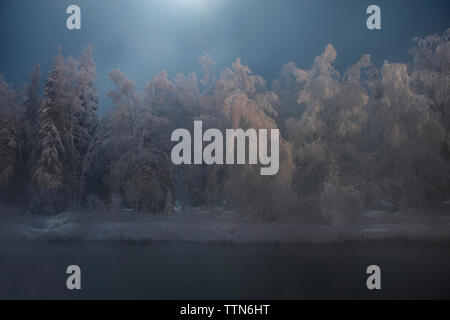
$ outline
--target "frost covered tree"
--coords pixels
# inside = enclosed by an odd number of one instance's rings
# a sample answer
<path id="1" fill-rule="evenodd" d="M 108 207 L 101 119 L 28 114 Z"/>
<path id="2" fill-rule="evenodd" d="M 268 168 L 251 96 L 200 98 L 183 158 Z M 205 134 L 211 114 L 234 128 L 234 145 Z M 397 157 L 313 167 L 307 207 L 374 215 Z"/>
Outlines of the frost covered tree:
<path id="1" fill-rule="evenodd" d="M 338 176 L 338 167 L 330 165 L 336 161 L 336 156 L 329 147 L 331 146 L 333 137 L 330 133 L 332 129 L 327 122 L 332 119 L 326 114 L 330 111 L 328 107 L 335 98 L 339 90 L 339 74 L 332 66 L 337 54 L 333 47 L 329 45 L 321 56 L 317 57 L 313 66 L 309 71 L 295 70 L 295 80 L 300 83 L 302 89 L 296 101 L 305 109 L 300 119 L 291 118 L 287 120 L 285 125 L 287 129 L 289 140 L 293 143 L 295 160 L 297 165 L 294 187 L 301 196 L 317 194 L 321 189 L 325 180 L 329 178 L 336 180 Z M 336 183 L 337 181 L 329 181 Z"/>
<path id="2" fill-rule="evenodd" d="M 211 57 L 208 52 L 204 52 L 203 55 L 198 58 L 198 61 L 201 67 L 201 70 L 203 74 L 202 80 L 201 78 L 200 82 L 201 84 L 207 94 L 210 94 L 214 88 L 216 80 L 216 76 L 215 71 L 216 64 L 215 62 Z"/>
<path id="3" fill-rule="evenodd" d="M 29 211 L 41 213 L 56 213 L 72 205 L 80 204 L 83 190 L 84 176 L 86 172 L 86 156 L 93 138 L 97 122 L 96 110 L 98 105 L 94 81 L 95 75 L 95 65 L 92 59 L 92 51 L 88 47 L 79 61 L 72 57 L 64 58 L 60 49 L 55 59 L 44 88 L 44 100 L 39 112 L 40 121 L 37 136 L 38 141 L 31 157 L 33 162 L 32 177 L 32 197 Z"/>
<path id="4" fill-rule="evenodd" d="M 80 58 L 76 91 L 79 99 L 79 105 L 73 116 L 75 121 L 74 136 L 74 144 L 77 154 L 76 168 L 77 184 L 76 201 L 77 205 L 81 205 L 85 194 L 86 184 L 87 179 L 91 172 L 91 170 L 96 153 L 103 138 L 107 133 L 104 126 L 99 126 L 99 121 L 97 111 L 99 105 L 98 101 L 97 90 L 95 83 L 96 71 L 96 65 L 93 59 L 93 48 L 89 45 L 83 52 Z"/>
<path id="5" fill-rule="evenodd" d="M 172 179 L 172 166 L 170 160 L 164 152 L 150 148 L 134 148 L 112 163 L 108 177 L 107 182 L 112 193 L 121 195 L 123 203 L 137 212 L 162 212 L 168 205 L 168 201 L 167 197 L 171 197 Z"/>
<path id="6" fill-rule="evenodd" d="M 293 166 L 291 154 L 291 147 L 284 139 L 280 137 L 280 169 L 277 175 L 273 177 L 259 175 L 259 166 L 249 165 L 234 165 L 227 168 L 227 177 L 225 181 L 225 188 L 230 193 L 233 200 L 244 213 L 250 216 L 268 219 L 272 219 L 289 211 L 290 182 Z M 242 65 L 239 58 L 233 64 L 231 69 L 227 68 L 216 83 L 215 93 L 216 103 L 222 103 L 222 112 L 227 128 L 240 128 L 246 130 L 250 128 L 257 129 L 276 129 L 277 125 L 273 118 L 278 116 L 272 106 L 277 99 L 276 95 L 266 90 L 264 78 L 252 74 L 251 70 L 246 66 Z M 246 154 L 249 151 L 247 146 Z"/>
<path id="7" fill-rule="evenodd" d="M 341 77 L 332 66 L 337 54 L 332 46 L 328 46 L 323 54 L 315 59 L 313 67 L 307 71 L 294 70 L 301 89 L 298 100 L 304 109 L 300 119 L 291 118 L 286 121 L 288 140 L 293 144 L 296 167 L 292 185 L 302 199 L 315 201 L 320 204 L 323 215 L 334 223 L 342 223 L 351 216 L 345 216 L 357 208 L 360 197 L 368 207 L 376 200 L 386 199 L 402 210 L 424 206 L 436 201 L 444 196 L 448 186 L 448 167 L 440 154 L 440 149 L 445 138 L 445 130 L 439 122 L 431 99 L 414 91 L 406 65 L 385 63 L 380 72 L 373 67 L 367 54 Z"/>
<path id="8" fill-rule="evenodd" d="M 36 135 L 39 123 L 39 110 L 41 106 L 42 100 L 40 94 L 40 90 L 39 83 L 41 74 L 40 71 L 40 66 L 38 63 L 34 68 L 31 74 L 26 94 L 26 100 L 24 104 L 24 110 L 21 123 L 22 129 L 22 135 L 24 143 L 23 152 L 23 161 L 26 163 L 28 160 L 34 146 L 36 142 Z"/>
<path id="9" fill-rule="evenodd" d="M 405 64 L 391 64 L 386 61 L 381 71 L 381 83 L 383 87 L 382 97 L 375 102 L 373 120 L 380 144 L 380 149 L 377 161 L 379 182 L 394 203 L 398 205 L 401 210 L 420 208 L 446 196 L 448 189 L 449 166 L 440 154 L 442 144 L 445 139 L 445 130 L 432 109 L 432 101 L 424 95 L 419 95 L 412 90 L 410 77 Z"/>
<path id="10" fill-rule="evenodd" d="M 19 113 L 20 123 L 20 128 L 21 154 L 17 165 L 18 167 L 17 183 L 22 191 L 17 195 L 20 202 L 26 202 L 26 200 L 29 196 L 29 183 L 31 176 L 32 164 L 30 160 L 32 152 L 37 142 L 37 135 L 39 123 L 39 112 L 42 102 L 39 85 L 40 77 L 40 66 L 36 64 L 30 76 L 29 83 L 26 88 L 25 99 L 23 106 L 23 112 Z"/>
<path id="11" fill-rule="evenodd" d="M 450 29 L 447 29 L 442 36 L 434 35 L 427 36 L 423 39 L 419 38 L 414 39 L 416 46 L 410 49 L 410 52 L 413 56 L 413 61 L 411 67 L 411 86 L 417 93 L 426 95 L 432 102 L 431 106 L 434 112 L 436 112 L 440 121 L 444 128 L 446 136 L 445 141 L 442 146 L 442 152 L 446 160 L 450 162 Z"/>
<path id="12" fill-rule="evenodd" d="M 279 100 L 274 106 L 274 107 L 278 114 L 276 121 L 283 134 L 287 134 L 286 127 L 285 129 L 286 120 L 290 118 L 295 118 L 297 119 L 301 117 L 304 111 L 304 104 L 300 104 L 298 100 L 300 93 L 303 89 L 306 83 L 303 80 L 305 71 L 300 69 L 293 63 L 286 63 L 283 67 L 277 79 L 273 79 L 272 86 L 274 93 L 278 96 Z"/>
<path id="13" fill-rule="evenodd" d="M 145 106 L 156 116 L 163 117 L 171 121 L 175 127 L 181 127 L 193 119 L 200 114 L 200 96 L 197 76 L 195 71 L 188 75 L 178 73 L 173 81 L 170 80 L 166 71 L 162 71 L 152 79 L 152 81 L 148 82 L 145 91 Z"/>
<path id="14" fill-rule="evenodd" d="M 20 134 L 19 122 L 17 114 L 19 111 L 16 94 L 13 88 L 7 84 L 3 77 L 0 74 L 0 203 L 6 199 L 1 199 L 4 197 L 11 191 L 15 175 L 17 174 L 19 158 L 21 153 Z"/>
<path id="15" fill-rule="evenodd" d="M 135 131 L 138 119 L 138 114 L 141 104 L 140 97 L 136 91 L 134 82 L 128 79 L 126 75 L 118 70 L 112 70 L 108 76 L 116 87 L 108 93 L 109 98 L 113 101 L 115 108 L 112 121 L 114 122 L 115 129 L 119 130 L 120 134 L 129 135 L 133 135 Z"/>
<path id="16" fill-rule="evenodd" d="M 218 111 L 215 107 L 214 100 L 211 93 L 214 88 L 214 70 L 212 66 L 216 65 L 208 55 L 199 59 L 203 70 L 202 86 L 206 92 L 200 92 L 198 77 L 194 71 L 187 75 L 178 73 L 173 81 L 169 79 L 165 70 L 153 78 L 146 86 L 144 104 L 144 108 L 153 114 L 153 120 L 147 122 L 152 125 L 156 117 L 167 123 L 164 127 L 154 127 L 153 136 L 160 137 L 165 141 L 170 141 L 170 136 L 173 129 L 182 127 L 191 128 L 194 120 L 203 119 L 205 126 L 218 127 Z M 174 193 L 176 200 L 183 206 L 200 206 L 209 203 L 213 206 L 220 201 L 218 194 L 218 188 L 213 187 L 217 185 L 212 173 L 216 168 L 200 165 L 194 166 L 183 165 L 175 167 L 174 176 L 175 188 Z M 211 198 L 207 192 L 208 187 L 212 188 L 215 197 Z M 166 145 L 161 149 L 169 153 L 172 145 Z"/>
<path id="17" fill-rule="evenodd" d="M 334 225 L 349 223 L 358 217 L 362 207 L 373 208 L 379 202 L 391 202 L 394 209 L 403 210 L 432 206 L 446 199 L 450 185 L 450 115 L 449 111 L 450 33 L 448 29 L 442 36 L 434 35 L 415 40 L 415 45 L 410 51 L 413 58 L 410 64 L 385 62 L 378 69 L 367 54 L 341 74 L 333 67 L 338 52 L 329 44 L 308 69 L 302 70 L 293 63 L 285 64 L 269 90 L 262 76 L 256 75 L 237 58 L 229 68 L 216 72 L 216 64 L 207 52 L 198 58 L 200 73 L 177 74 L 171 79 L 165 70 L 154 76 L 141 94 L 136 88 L 136 84 L 120 71 L 114 70 L 108 75 L 114 87 L 108 94 L 114 107 L 100 120 L 97 113 L 99 105 L 95 82 L 96 70 L 92 48 L 87 47 L 80 58 L 65 57 L 59 52 L 48 75 L 41 99 L 39 88 L 39 66 L 34 67 L 25 95 L 0 80 L 0 193 L 4 199 L 30 185 L 30 211 L 40 213 L 56 213 L 73 206 L 93 205 L 106 208 L 105 201 L 118 213 L 123 206 L 144 212 L 170 212 L 173 204 L 180 204 L 184 207 L 232 205 L 252 218 L 273 219 L 310 215 L 317 221 L 327 221 Z M 259 165 L 181 165 L 174 168 L 168 156 L 173 146 L 169 135 L 177 128 L 192 130 L 194 120 L 202 120 L 203 129 L 280 129 L 280 170 L 275 176 L 261 176 Z"/>
<path id="18" fill-rule="evenodd" d="M 32 196 L 30 206 L 30 211 L 34 213 L 56 213 L 64 208 L 66 202 L 67 192 L 67 187 L 64 174 L 65 169 L 65 159 L 66 149 L 64 145 L 65 107 L 67 96 L 65 81 L 67 81 L 64 58 L 59 50 L 58 54 L 54 59 L 52 69 L 46 82 L 44 91 L 45 99 L 39 113 L 40 122 L 38 132 L 38 143 L 32 155 L 34 162 L 32 180 Z"/>
<path id="19" fill-rule="evenodd" d="M 133 82 L 127 79 L 126 75 L 114 69 L 109 75 L 115 87 L 108 95 L 112 100 L 115 106 L 108 116 L 110 129 L 110 133 L 103 143 L 104 150 L 103 154 L 107 159 L 108 170 L 106 174 L 106 181 L 109 194 L 120 196 L 124 204 L 137 211 L 152 212 L 159 212 L 169 205 L 167 197 L 171 197 L 172 180 L 171 163 L 164 151 L 157 148 L 162 146 L 154 135 L 165 133 L 164 127 L 168 127 L 164 119 L 153 115 L 152 110 L 148 104 L 143 104 Z M 158 128 L 162 130 L 157 132 Z"/>
<path id="20" fill-rule="evenodd" d="M 98 124 L 98 117 L 97 113 L 98 105 L 98 100 L 97 91 L 95 83 L 96 71 L 96 66 L 93 57 L 93 50 L 91 46 L 88 46 L 84 51 L 80 58 L 76 91 L 79 97 L 79 106 L 74 114 L 75 125 L 74 136 L 75 134 L 75 139 L 74 143 L 79 153 L 83 155 L 86 151 L 92 138 Z"/>
<path id="21" fill-rule="evenodd" d="M 287 119 L 285 124 L 289 141 L 293 144 L 294 156 L 296 167 L 293 178 L 293 187 L 301 199 L 303 210 L 320 209 L 323 216 L 332 223 L 343 223 L 354 215 L 359 205 L 358 192 L 355 186 L 364 181 L 364 177 L 370 174 L 370 152 L 367 148 L 367 131 L 369 95 L 364 84 L 365 78 L 370 79 L 372 67 L 369 56 L 365 56 L 357 63 L 348 69 L 343 77 L 332 67 L 337 55 L 335 49 L 329 44 L 323 54 L 316 58 L 312 67 L 308 71 L 293 69 L 292 73 L 296 75 L 294 79 L 299 83 L 300 90 L 297 102 L 303 110 L 299 119 L 293 118 Z M 337 202 L 339 197 L 345 197 L 348 201 Z M 332 207 L 334 212 L 329 212 Z"/>

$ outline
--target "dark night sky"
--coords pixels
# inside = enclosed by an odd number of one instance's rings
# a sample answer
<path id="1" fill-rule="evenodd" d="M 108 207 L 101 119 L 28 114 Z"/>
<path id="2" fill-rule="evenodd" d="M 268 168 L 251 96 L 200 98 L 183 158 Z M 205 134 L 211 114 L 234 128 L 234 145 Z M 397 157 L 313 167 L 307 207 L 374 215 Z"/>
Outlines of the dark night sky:
<path id="1" fill-rule="evenodd" d="M 270 83 L 280 70 L 283 64 L 292 61 L 302 68 L 310 68 L 315 56 L 320 54 L 328 43 L 333 43 L 338 53 L 337 68 L 342 71 L 345 67 L 355 62 L 365 53 L 371 54 L 377 67 L 386 59 L 390 61 L 407 61 L 412 37 L 436 33 L 442 34 L 449 26 L 450 0 L 391 0 L 387 1 L 345 0 L 111 0 L 2 0 L 0 6 L 0 72 L 10 84 L 19 85 L 27 80 L 34 64 L 40 63 L 45 77 L 58 45 L 62 45 L 64 54 L 78 56 L 86 44 L 94 45 L 102 107 L 103 111 L 111 104 L 105 96 L 110 86 L 106 76 L 111 69 L 117 68 L 124 72 L 142 88 L 157 72 L 166 69 L 172 79 L 178 71 L 186 73 L 198 69 L 197 58 L 206 49 L 221 68 L 229 65 L 238 56 L 256 73 L 260 74 Z M 66 29 L 66 7 L 71 4 L 78 4 L 82 11 L 82 31 L 70 31 Z M 365 25 L 367 17 L 364 10 L 372 4 L 380 5 L 382 12 L 382 31 L 369 31 Z"/>

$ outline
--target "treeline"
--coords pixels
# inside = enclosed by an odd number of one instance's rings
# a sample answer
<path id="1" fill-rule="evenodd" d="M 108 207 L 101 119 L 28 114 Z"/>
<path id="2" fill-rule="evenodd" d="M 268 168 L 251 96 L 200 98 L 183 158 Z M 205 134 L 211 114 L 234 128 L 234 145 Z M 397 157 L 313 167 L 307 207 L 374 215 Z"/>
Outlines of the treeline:
<path id="1" fill-rule="evenodd" d="M 337 55 L 332 45 L 328 45 L 309 70 L 301 70 L 292 63 L 286 64 L 269 89 L 265 79 L 252 73 L 238 58 L 230 67 L 217 73 L 213 59 L 206 53 L 199 58 L 200 74 L 179 74 L 171 81 L 164 70 L 148 82 L 143 93 L 137 92 L 135 83 L 117 69 L 108 75 L 115 88 L 107 94 L 115 105 L 105 116 L 99 117 L 95 66 L 91 48 L 87 48 L 80 58 L 65 57 L 58 51 L 43 89 L 39 88 L 40 70 L 36 65 L 26 89 L 15 90 L 0 77 L 0 199 L 2 203 L 20 205 L 31 213 L 54 214 L 72 207 L 96 210 L 128 208 L 141 212 L 170 212 L 173 205 L 184 207 L 209 206 L 213 209 L 220 206 L 237 207 L 244 214 L 264 220 L 315 214 L 334 224 L 350 222 L 363 208 L 375 208 L 381 203 L 393 210 L 407 211 L 435 206 L 450 197 L 450 28 L 441 36 L 434 35 L 415 40 L 415 46 L 409 51 L 413 58 L 408 64 L 385 62 L 379 70 L 371 63 L 369 54 L 341 74 L 332 67 Z M 202 120 L 204 128 L 280 129 L 280 170 L 276 176 L 261 176 L 257 165 L 172 165 L 169 157 L 172 146 L 170 135 L 177 127 L 192 130 L 194 120 Z"/>

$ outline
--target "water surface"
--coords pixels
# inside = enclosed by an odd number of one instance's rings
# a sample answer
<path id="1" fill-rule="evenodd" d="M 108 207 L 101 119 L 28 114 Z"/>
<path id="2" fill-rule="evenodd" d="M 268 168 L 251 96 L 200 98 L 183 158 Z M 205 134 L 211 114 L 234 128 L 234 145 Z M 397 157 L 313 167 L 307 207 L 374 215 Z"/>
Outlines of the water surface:
<path id="1" fill-rule="evenodd" d="M 302 245 L 242 245 L 220 244 L 164 243 L 140 244 L 107 243 L 0 243 L 0 298 L 5 299 L 23 298 L 28 299 L 101 299 L 105 298 L 120 299 L 273 299 L 362 298 L 450 298 L 450 244 L 394 242 Z M 382 270 L 382 290 L 374 292 L 366 289 L 366 267 L 372 264 L 378 264 Z M 80 265 L 82 272 L 82 291 L 70 291 L 66 289 L 66 267 L 72 264 Z"/>

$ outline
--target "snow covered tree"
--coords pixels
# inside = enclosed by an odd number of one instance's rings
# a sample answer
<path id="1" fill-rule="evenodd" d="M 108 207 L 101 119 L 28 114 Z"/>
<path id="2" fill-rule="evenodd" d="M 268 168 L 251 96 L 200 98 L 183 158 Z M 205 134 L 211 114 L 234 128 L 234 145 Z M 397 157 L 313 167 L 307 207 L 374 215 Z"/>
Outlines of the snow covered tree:
<path id="1" fill-rule="evenodd" d="M 30 205 L 30 211 L 34 213 L 56 213 L 64 208 L 66 202 L 67 192 L 67 187 L 64 174 L 65 169 L 65 159 L 66 149 L 64 145 L 65 106 L 67 98 L 66 87 L 66 74 L 64 58 L 59 50 L 58 54 L 54 59 L 52 69 L 46 82 L 44 91 L 45 99 L 39 113 L 40 121 L 38 132 L 38 143 L 33 152 L 32 158 L 34 164 L 32 178 L 32 197 Z"/>
<path id="2" fill-rule="evenodd" d="M 334 99 L 339 90 L 339 74 L 332 66 L 337 54 L 333 47 L 329 45 L 321 56 L 317 57 L 313 66 L 309 71 L 295 70 L 296 80 L 302 88 L 297 99 L 299 104 L 302 104 L 305 109 L 300 119 L 291 118 L 287 120 L 285 126 L 287 129 L 289 140 L 293 143 L 296 166 L 295 180 L 293 186 L 301 197 L 318 194 L 321 190 L 323 186 L 325 178 L 333 176 L 338 177 L 338 173 L 328 174 L 329 169 L 339 171 L 337 167 L 330 166 L 336 158 L 331 149 L 333 146 L 330 140 L 334 138 L 331 128 L 326 127 L 329 117 L 327 117 L 328 106 Z"/>
<path id="3" fill-rule="evenodd" d="M 216 64 L 215 62 L 211 57 L 208 52 L 204 52 L 203 55 L 198 58 L 198 61 L 201 66 L 201 70 L 203 74 L 203 76 L 200 82 L 202 86 L 205 90 L 207 94 L 211 94 L 214 88 L 216 80 L 215 69 Z"/>
<path id="4" fill-rule="evenodd" d="M 28 160 L 34 146 L 36 142 L 36 135 L 39 123 L 39 110 L 41 106 L 42 100 L 39 92 L 40 90 L 39 83 L 41 74 L 40 71 L 40 66 L 38 63 L 34 68 L 31 74 L 29 82 L 27 89 L 27 93 L 26 100 L 24 104 L 24 110 L 23 115 L 21 120 L 22 132 L 24 144 L 23 153 L 23 161 L 26 163 Z"/>
<path id="5" fill-rule="evenodd" d="M 209 93 L 213 91 L 213 68 L 214 62 L 209 58 L 204 62 L 209 65 L 201 69 L 210 75 L 203 74 L 203 76 L 209 79 L 207 92 L 203 94 L 200 92 L 199 85 L 196 73 L 193 72 L 187 75 L 178 73 L 173 81 L 169 80 L 166 72 L 164 71 L 155 76 L 146 86 L 144 108 L 153 114 L 153 118 L 158 117 L 168 124 L 164 127 L 157 128 L 158 132 L 153 129 L 153 136 L 157 136 L 166 141 L 170 141 L 170 135 L 173 129 L 182 127 L 191 128 L 194 120 L 204 120 L 206 126 L 216 127 L 215 117 L 218 113 L 218 110 L 214 110 L 214 101 L 212 97 Z M 198 206 L 205 205 L 208 201 L 208 195 L 206 191 L 209 171 L 213 168 L 200 165 L 196 166 L 183 165 L 175 167 L 175 174 L 176 192 L 174 193 L 176 200 L 180 202 L 182 206 Z M 161 149 L 169 153 L 172 145 L 168 144 Z M 148 123 L 153 124 L 154 120 Z"/>
<path id="6" fill-rule="evenodd" d="M 95 63 L 93 59 L 93 50 L 91 46 L 88 46 L 84 51 L 80 59 L 78 74 L 78 83 L 76 88 L 80 101 L 80 106 L 74 115 L 75 121 L 75 128 L 74 132 L 75 138 L 74 144 L 75 144 L 80 154 L 85 153 L 98 123 L 98 117 L 97 113 L 98 105 L 98 100 L 97 91 L 95 83 L 96 72 Z"/>
<path id="7" fill-rule="evenodd" d="M 110 194 L 118 194 L 123 200 L 124 204 L 137 211 L 152 212 L 162 211 L 168 202 L 167 197 L 171 197 L 172 183 L 171 163 L 165 152 L 157 148 L 165 145 L 154 135 L 158 134 L 164 136 L 165 129 L 170 128 L 165 119 L 154 115 L 149 104 L 142 104 L 140 96 L 135 89 L 134 83 L 128 79 L 126 75 L 114 69 L 109 75 L 116 87 L 108 95 L 113 101 L 115 105 L 108 117 L 112 133 L 104 141 L 103 146 L 104 150 L 103 154 L 107 158 L 108 168 L 106 175 L 106 182 Z M 166 141 L 170 141 L 168 132 Z"/>
<path id="8" fill-rule="evenodd" d="M 16 175 L 19 163 L 19 158 L 21 153 L 19 124 L 17 116 L 18 108 L 15 91 L 5 82 L 4 78 L 0 74 L 0 203 L 3 201 L 2 196 L 6 196 L 6 192 L 11 191 L 14 176 Z"/>
<path id="9" fill-rule="evenodd" d="M 116 109 L 114 113 L 115 115 L 114 120 L 113 118 L 115 128 L 124 134 L 133 135 L 136 128 L 138 118 L 138 114 L 141 104 L 140 98 L 135 88 L 136 87 L 135 83 L 127 78 L 126 75 L 118 70 L 112 70 L 108 76 L 112 81 L 115 87 L 114 89 L 107 94 L 113 102 Z"/>
<path id="10" fill-rule="evenodd" d="M 79 62 L 73 57 L 64 58 L 60 49 L 54 60 L 52 68 L 46 81 L 44 92 L 45 97 L 39 113 L 40 124 L 37 134 L 37 144 L 31 157 L 33 165 L 32 182 L 32 198 L 29 211 L 41 213 L 56 213 L 71 205 L 80 204 L 86 172 L 86 157 L 92 142 L 97 124 L 96 110 L 98 105 L 94 81 L 95 75 L 95 65 L 92 59 L 92 50 L 88 48 L 84 52 Z"/>
<path id="11" fill-rule="evenodd" d="M 170 192 L 172 188 L 172 183 L 171 162 L 165 153 L 151 148 L 135 148 L 125 154 L 112 163 L 110 172 L 107 181 L 113 194 L 120 194 L 126 205 L 137 212 L 162 212 L 167 204 L 167 197 L 170 197 Z"/>
<path id="12" fill-rule="evenodd" d="M 335 49 L 329 44 L 322 55 L 316 57 L 314 64 L 310 70 L 306 71 L 294 69 L 295 79 L 299 84 L 300 91 L 298 101 L 303 110 L 300 119 L 291 118 L 287 120 L 285 125 L 288 135 L 288 139 L 293 145 L 296 168 L 293 179 L 293 186 L 304 205 L 309 206 L 314 202 L 316 209 L 321 209 L 322 214 L 327 220 L 334 221 L 337 214 L 344 215 L 345 208 L 336 209 L 332 214 L 327 213 L 328 209 L 338 204 L 323 203 L 326 201 L 337 201 L 340 196 L 348 199 L 357 197 L 357 190 L 352 189 L 354 185 L 362 182 L 370 163 L 366 148 L 366 136 L 368 117 L 367 107 L 369 100 L 368 92 L 361 84 L 362 75 L 371 66 L 369 57 L 365 56 L 356 64 L 348 69 L 342 80 L 340 75 L 332 66 L 337 56 Z M 324 192 L 329 196 L 318 196 Z M 338 221 L 346 220 L 343 215 Z"/>
<path id="13" fill-rule="evenodd" d="M 414 60 L 409 64 L 385 62 L 379 70 L 372 63 L 369 55 L 365 55 L 341 75 L 333 66 L 338 54 L 331 44 L 315 59 L 311 68 L 303 71 L 292 62 L 284 65 L 277 79 L 273 81 L 271 91 L 262 77 L 255 74 L 238 59 L 216 75 L 216 64 L 207 52 L 199 58 L 200 70 L 198 79 L 196 72 L 185 74 L 179 73 L 172 79 L 164 70 L 148 82 L 142 95 L 136 90 L 136 84 L 120 71 L 112 70 L 108 76 L 114 85 L 108 95 L 115 106 L 100 120 L 97 113 L 99 105 L 95 82 L 96 68 L 91 47 L 86 48 L 78 59 L 63 56 L 59 50 L 46 80 L 42 99 L 39 88 L 39 64 L 34 68 L 26 92 L 15 90 L 0 77 L 0 196 L 18 202 L 30 196 L 30 212 L 54 214 L 75 205 L 79 207 L 88 202 L 93 207 L 103 207 L 99 198 L 119 213 L 121 205 L 140 211 L 170 213 L 172 205 L 214 207 L 231 203 L 252 218 L 274 219 L 319 211 L 318 218 L 335 225 L 351 222 L 358 214 L 362 204 L 370 208 L 376 201 L 385 200 L 392 202 L 395 208 L 405 210 L 433 205 L 446 199 L 450 185 L 450 28 L 442 36 L 434 35 L 415 40 L 415 46 L 410 51 Z M 170 136 L 175 128 L 192 129 L 194 120 L 202 120 L 203 129 L 280 129 L 280 168 L 275 176 L 260 176 L 260 165 L 181 165 L 174 168 L 167 156 L 173 146 Z M 27 185 L 30 192 L 22 192 Z"/>
<path id="14" fill-rule="evenodd" d="M 75 124 L 74 131 L 74 143 L 77 153 L 76 167 L 77 183 L 78 190 L 76 194 L 76 201 L 77 205 L 81 205 L 83 201 L 86 181 L 92 167 L 95 155 L 104 136 L 107 133 L 104 126 L 100 128 L 97 110 L 99 105 L 98 100 L 97 91 L 95 83 L 96 71 L 96 66 L 93 57 L 93 48 L 89 45 L 84 51 L 80 59 L 76 91 L 80 101 L 78 107 L 73 115 Z"/>
<path id="15" fill-rule="evenodd" d="M 382 97 L 376 102 L 372 121 L 376 130 L 380 144 L 380 151 L 377 157 L 378 172 L 379 182 L 386 192 L 388 197 L 404 211 L 429 205 L 437 200 L 442 200 L 448 195 L 449 169 L 448 164 L 440 155 L 441 146 L 445 138 L 445 131 L 437 116 L 432 110 L 432 101 L 424 95 L 417 94 L 412 90 L 410 77 L 405 64 L 391 64 L 386 61 L 381 71 L 381 81 L 383 88 Z"/>
<path id="16" fill-rule="evenodd" d="M 306 83 L 303 79 L 306 71 L 300 69 L 293 63 L 289 63 L 284 65 L 277 79 L 273 79 L 272 86 L 274 93 L 279 97 L 279 101 L 273 105 L 278 114 L 276 121 L 282 133 L 288 135 L 285 126 L 287 118 L 300 118 L 305 110 L 304 105 L 299 103 L 298 100 L 300 93 L 303 89 Z"/>
<path id="17" fill-rule="evenodd" d="M 285 214 L 291 210 L 290 203 L 290 183 L 293 167 L 291 152 L 291 146 L 280 136 L 279 148 L 280 170 L 275 176 L 260 176 L 260 166 L 250 165 L 234 165 L 227 168 L 225 188 L 231 195 L 234 202 L 248 216 L 266 219 L 274 219 L 280 215 Z M 252 75 L 251 70 L 246 66 L 242 65 L 239 58 L 233 64 L 231 69 L 227 68 L 216 83 L 215 92 L 216 103 L 222 103 L 222 114 L 224 118 L 226 128 L 257 129 L 276 129 L 277 125 L 273 118 L 278 115 L 273 108 L 274 103 L 277 99 L 276 95 L 266 90 L 264 78 L 256 75 Z M 250 152 L 247 147 L 246 153 Z"/>
<path id="18" fill-rule="evenodd" d="M 444 128 L 446 137 L 442 147 L 442 154 L 450 164 L 450 29 L 447 29 L 442 36 L 434 35 L 427 36 L 423 39 L 418 38 L 414 39 L 417 45 L 409 50 L 413 57 L 413 62 L 411 66 L 411 85 L 413 90 L 419 94 L 425 94 L 432 102 L 431 107 L 433 111 L 437 113 L 440 121 Z"/>

